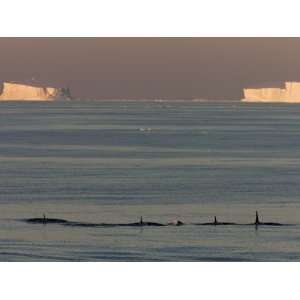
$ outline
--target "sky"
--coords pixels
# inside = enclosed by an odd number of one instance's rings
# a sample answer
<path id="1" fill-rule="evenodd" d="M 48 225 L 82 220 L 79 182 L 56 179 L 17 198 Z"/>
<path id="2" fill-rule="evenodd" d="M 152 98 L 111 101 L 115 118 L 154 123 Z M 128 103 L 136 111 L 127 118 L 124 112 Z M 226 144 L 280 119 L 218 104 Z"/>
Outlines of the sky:
<path id="1" fill-rule="evenodd" d="M 0 81 L 13 81 L 58 87 L 69 87 L 74 97 L 92 99 L 193 99 L 238 100 L 242 98 L 242 88 L 247 87 L 276 86 L 285 81 L 300 81 L 300 38 L 228 38 L 223 38 L 0 38 Z"/>

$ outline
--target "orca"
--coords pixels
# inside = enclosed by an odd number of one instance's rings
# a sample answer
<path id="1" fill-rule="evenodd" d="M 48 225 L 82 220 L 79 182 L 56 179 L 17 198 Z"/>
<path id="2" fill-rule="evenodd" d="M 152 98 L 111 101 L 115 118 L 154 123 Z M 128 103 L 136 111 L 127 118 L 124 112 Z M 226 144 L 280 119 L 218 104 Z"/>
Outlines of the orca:
<path id="1" fill-rule="evenodd" d="M 60 224 L 65 226 L 80 227 L 115 227 L 119 225 L 119 224 L 102 223 L 95 223 L 79 222 L 74 222 L 68 221 L 65 223 Z"/>
<path id="2" fill-rule="evenodd" d="M 166 226 L 166 225 L 158 223 L 152 222 L 145 222 L 141 225 L 139 222 L 131 223 L 93 223 L 75 222 L 69 222 L 65 223 L 61 223 L 61 225 L 67 226 L 78 227 L 121 227 L 135 227 L 154 226 L 152 227 L 159 226 Z"/>
<path id="3" fill-rule="evenodd" d="M 145 222 L 141 215 L 139 222 L 127 223 L 87 223 L 83 222 L 69 221 L 65 219 L 53 218 L 47 218 L 44 213 L 42 218 L 35 218 L 23 219 L 25 222 L 33 224 L 60 224 L 65 226 L 84 227 L 133 227 L 156 226 L 181 226 L 185 224 L 182 221 L 178 220 L 170 223 L 164 224 L 156 222 Z M 273 222 L 260 222 L 258 211 L 256 211 L 255 219 L 254 223 L 246 224 L 241 224 L 230 222 L 219 222 L 215 215 L 213 222 L 199 223 L 191 223 L 194 225 L 210 226 L 233 225 L 255 225 L 256 227 L 264 225 L 267 226 L 283 226 L 289 224 L 284 224 Z"/>
<path id="4" fill-rule="evenodd" d="M 137 227 L 141 226 L 139 227 L 144 226 L 166 226 L 165 224 L 154 222 L 143 222 L 142 225 L 139 221 L 138 223 L 133 223 L 123 224 L 119 224 L 119 226 L 130 226 Z"/>
<path id="5" fill-rule="evenodd" d="M 273 222 L 261 222 L 259 219 L 258 211 L 256 211 L 255 222 L 251 225 L 253 225 L 257 226 L 255 227 L 263 225 L 272 226 L 283 226 L 284 224 Z"/>
<path id="6" fill-rule="evenodd" d="M 140 217 L 140 221 L 139 222 L 129 223 L 92 223 L 76 222 L 72 222 L 68 221 L 61 225 L 69 226 L 78 227 L 135 227 L 154 226 L 167 226 L 165 225 L 160 223 L 152 222 L 144 222 L 142 217 Z"/>
<path id="7" fill-rule="evenodd" d="M 181 226 L 185 224 L 181 221 L 179 220 L 178 220 L 177 221 L 176 226 Z"/>
<path id="8" fill-rule="evenodd" d="M 181 226 L 185 224 L 181 221 L 179 220 L 175 220 L 166 224 L 169 226 Z"/>
<path id="9" fill-rule="evenodd" d="M 147 226 L 166 226 L 165 224 L 154 222 L 145 222 L 144 223 L 143 218 L 141 215 L 139 222 L 123 224 L 119 224 L 119 226 L 131 226 L 135 227 L 142 226 L 140 227 Z"/>
<path id="10" fill-rule="evenodd" d="M 54 224 L 65 224 L 69 222 L 70 221 L 64 220 L 66 219 L 49 218 L 46 217 L 45 214 L 43 214 L 43 218 L 33 218 L 25 219 L 25 222 L 35 224 L 45 224 L 49 223 Z"/>
<path id="11" fill-rule="evenodd" d="M 226 225 L 237 225 L 236 223 L 230 222 L 220 222 L 218 221 L 216 216 L 214 216 L 214 220 L 213 222 L 199 223 L 194 224 L 196 225 L 200 225 L 207 226 L 211 225 L 215 226 Z"/>

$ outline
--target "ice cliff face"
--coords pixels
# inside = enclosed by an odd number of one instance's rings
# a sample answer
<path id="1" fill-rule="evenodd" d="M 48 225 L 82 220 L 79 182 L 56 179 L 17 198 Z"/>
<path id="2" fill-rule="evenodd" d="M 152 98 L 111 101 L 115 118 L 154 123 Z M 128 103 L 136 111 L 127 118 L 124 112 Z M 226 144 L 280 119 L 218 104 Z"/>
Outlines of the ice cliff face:
<path id="1" fill-rule="evenodd" d="M 3 90 L 1 95 L 0 93 L 0 100 L 16 100 L 43 101 L 60 100 L 64 100 L 71 99 L 71 97 L 69 89 L 60 88 L 44 87 L 40 87 L 29 85 L 24 84 L 12 83 L 5 82 L 3 85 Z"/>
<path id="2" fill-rule="evenodd" d="M 249 89 L 244 89 L 244 99 L 242 99 L 242 101 L 247 102 L 279 102 L 296 103 L 300 103 L 300 82 L 287 82 L 285 83 L 285 87 L 284 89 L 276 88 L 271 88 Z"/>

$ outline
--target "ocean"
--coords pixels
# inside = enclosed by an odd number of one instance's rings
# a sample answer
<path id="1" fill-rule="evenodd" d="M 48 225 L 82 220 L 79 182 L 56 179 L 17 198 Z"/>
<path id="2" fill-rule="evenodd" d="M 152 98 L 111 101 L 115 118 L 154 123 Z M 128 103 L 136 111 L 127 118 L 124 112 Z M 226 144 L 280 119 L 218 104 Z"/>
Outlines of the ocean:
<path id="1" fill-rule="evenodd" d="M 0 102 L 0 261 L 300 261 L 300 104 L 262 104 L 212 101 L 206 102 L 180 101 L 176 102 L 134 101 L 59 101 L 55 102 Z M 43 213 L 48 218 L 60 218 L 72 221 L 99 223 L 124 223 L 139 222 L 141 215 L 144 221 L 166 223 L 178 220 L 184 221 L 185 226 L 143 227 L 75 227 L 58 224 L 27 224 L 23 219 L 43 217 Z M 260 226 L 256 229 L 254 225 L 198 226 L 192 223 L 212 222 L 215 215 L 222 222 L 253 223 L 258 210 L 261 221 L 285 223 L 291 226 Z"/>

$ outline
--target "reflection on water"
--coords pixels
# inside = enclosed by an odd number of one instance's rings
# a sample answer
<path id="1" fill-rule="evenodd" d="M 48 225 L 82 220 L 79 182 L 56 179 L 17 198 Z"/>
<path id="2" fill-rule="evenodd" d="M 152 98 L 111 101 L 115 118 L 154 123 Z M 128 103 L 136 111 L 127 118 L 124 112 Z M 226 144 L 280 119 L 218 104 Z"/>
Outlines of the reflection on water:
<path id="1" fill-rule="evenodd" d="M 74 228 L 52 224 L 42 225 L 26 224 L 20 219 L 44 216 L 84 222 L 113 223 L 137 222 L 142 215 L 145 220 L 166 223 L 178 219 L 187 223 L 212 221 L 215 214 L 224 222 L 253 222 L 257 209 L 263 220 L 275 222 L 300 224 L 299 210 L 300 178 L 300 105 L 281 105 L 204 102 L 168 103 L 167 107 L 155 102 L 117 102 L 75 101 L 48 103 L 0 103 L 0 260 L 117 260 L 163 260 L 174 261 L 205 260 L 212 261 L 300 260 L 299 226 L 281 227 L 260 227 L 256 232 L 254 227 L 231 226 L 205 227 L 192 226 L 153 228 Z"/>

